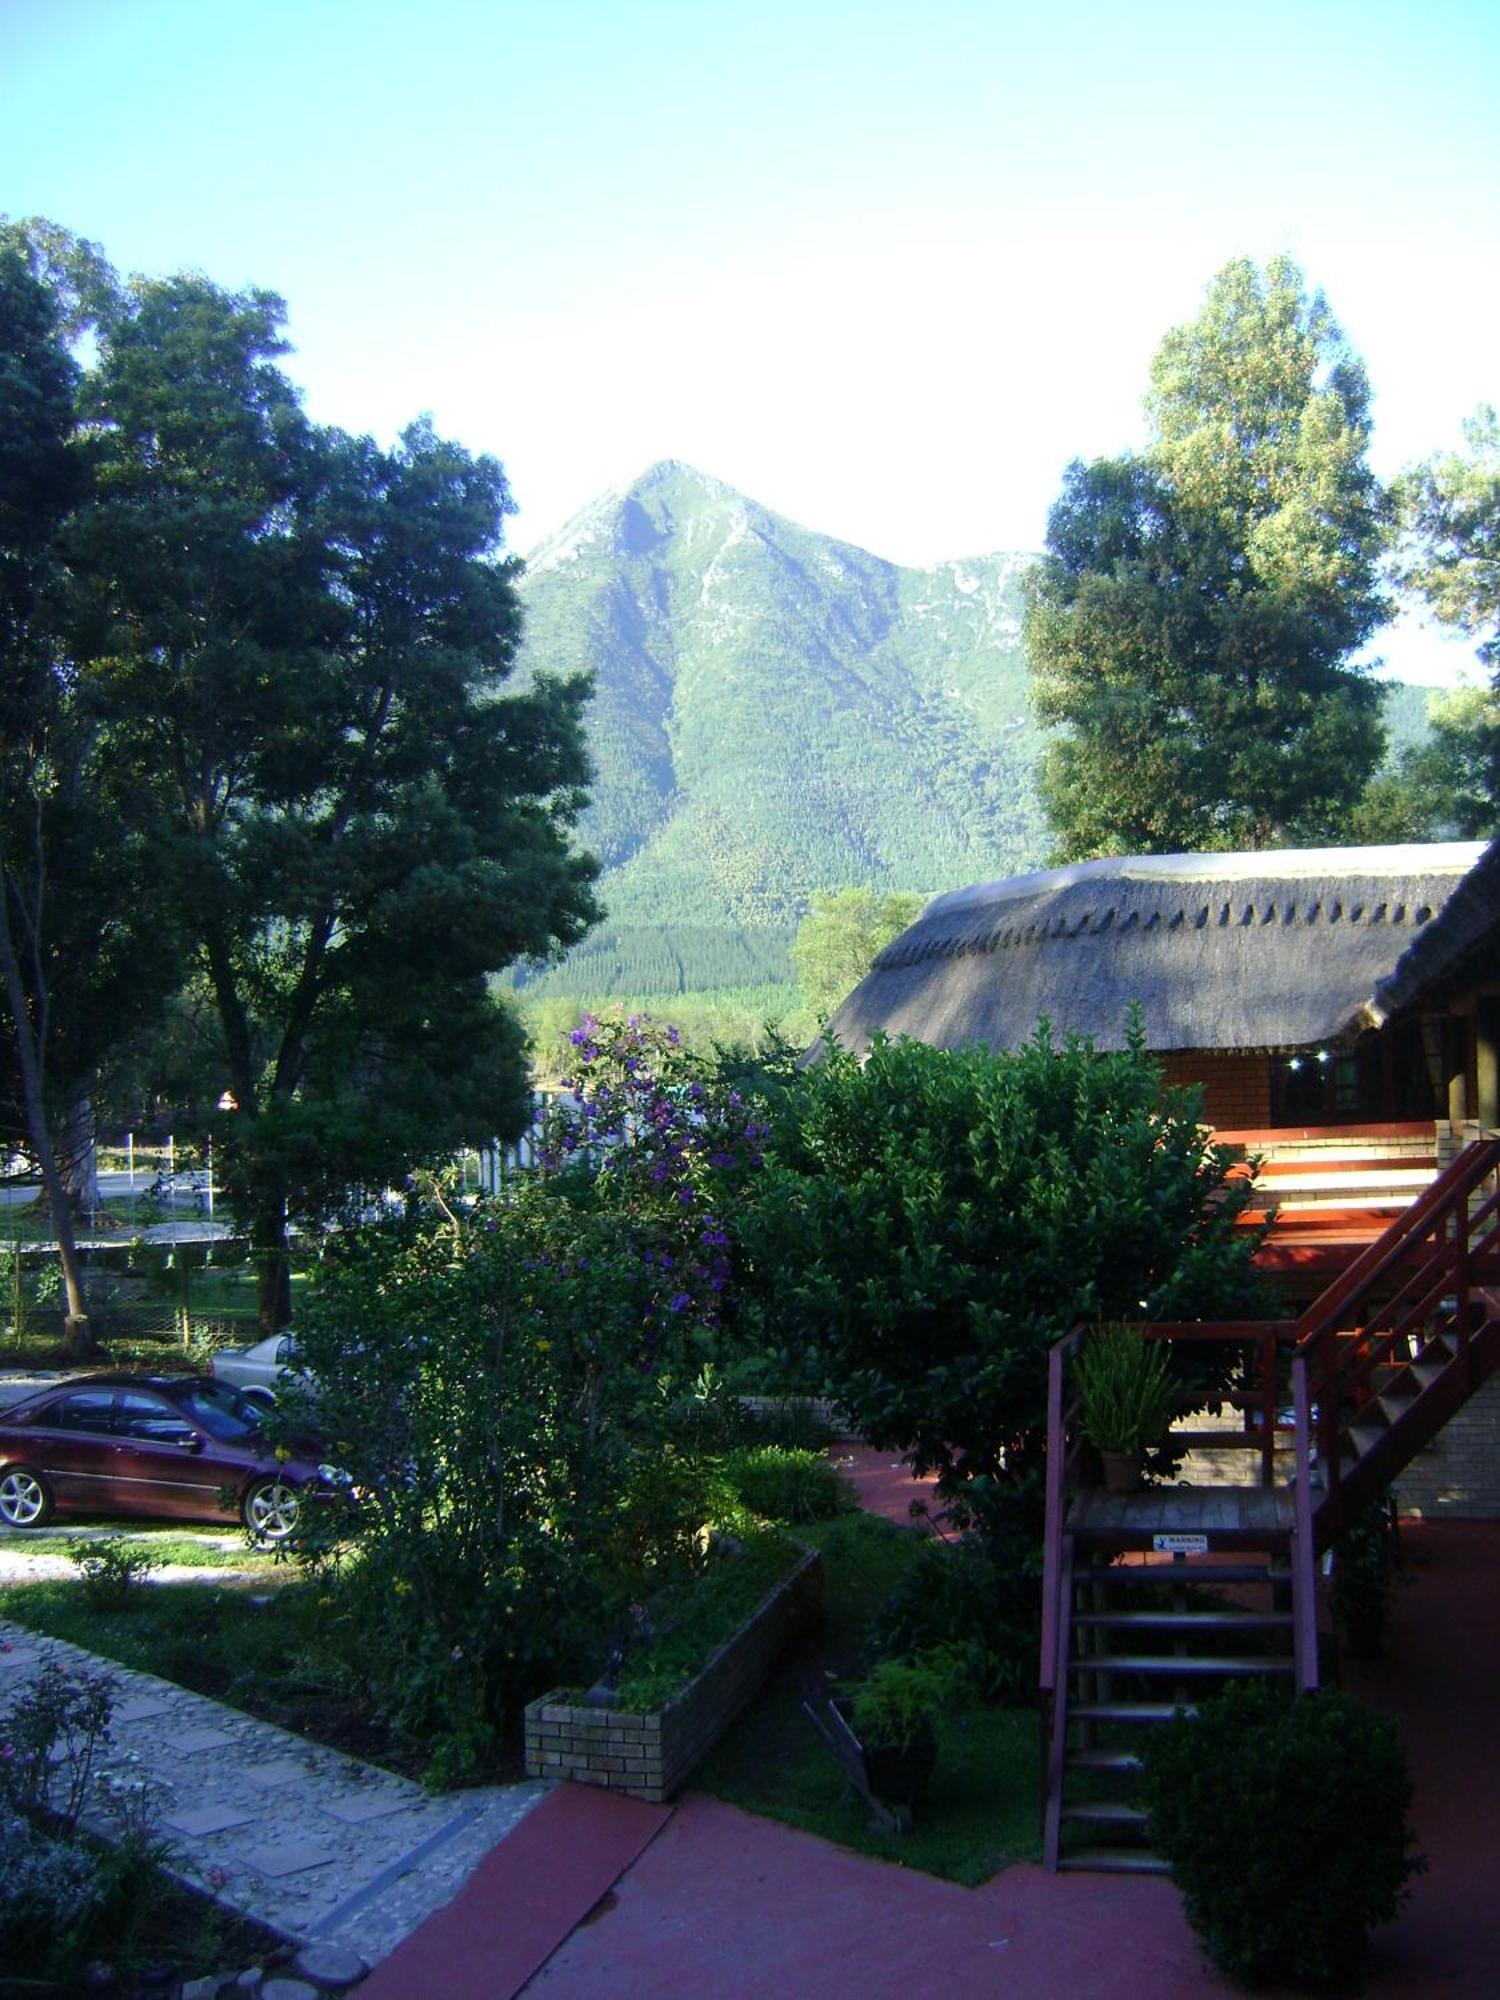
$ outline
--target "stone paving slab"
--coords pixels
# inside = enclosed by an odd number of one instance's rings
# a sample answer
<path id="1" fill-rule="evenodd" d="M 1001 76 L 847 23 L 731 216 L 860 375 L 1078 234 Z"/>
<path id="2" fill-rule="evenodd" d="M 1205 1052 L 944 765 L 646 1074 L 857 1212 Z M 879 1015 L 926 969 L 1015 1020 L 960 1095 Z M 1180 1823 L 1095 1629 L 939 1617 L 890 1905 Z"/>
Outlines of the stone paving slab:
<path id="1" fill-rule="evenodd" d="M 534 1781 L 433 1797 L 418 1785 L 166 1682 L 1 1621 L 0 1700 L 9 1700 L 48 1662 L 110 1674 L 118 1689 L 111 1744 L 99 1761 L 102 1779 L 149 1785 L 157 1819 L 172 1842 L 171 1866 L 222 1904 L 297 1942 L 320 1940 L 345 1946 L 373 1965 L 454 1895 L 487 1852 L 516 1825 L 550 1788 Z M 91 1812 L 90 1823 L 107 1832 L 107 1819 Z"/>

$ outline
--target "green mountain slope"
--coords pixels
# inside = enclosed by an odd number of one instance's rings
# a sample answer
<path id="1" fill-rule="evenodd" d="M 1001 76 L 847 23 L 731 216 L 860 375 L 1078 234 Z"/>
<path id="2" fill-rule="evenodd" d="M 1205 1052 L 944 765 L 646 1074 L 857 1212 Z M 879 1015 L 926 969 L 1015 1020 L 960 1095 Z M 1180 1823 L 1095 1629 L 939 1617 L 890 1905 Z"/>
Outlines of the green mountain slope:
<path id="1" fill-rule="evenodd" d="M 589 507 L 533 557 L 525 580 L 527 664 L 595 674 L 590 736 L 598 776 L 582 839 L 604 858 L 608 925 L 541 984 L 548 990 L 658 992 L 786 978 L 785 945 L 813 890 L 865 883 L 931 892 L 1035 864 L 1047 845 L 1030 775 L 1038 741 L 1027 707 L 1018 582 L 1028 557 L 999 554 L 927 570 L 905 569 L 780 518 L 722 483 L 669 461 Z"/>
<path id="2" fill-rule="evenodd" d="M 637 998 L 731 988 L 760 994 L 792 979 L 786 947 L 813 891 L 860 885 L 931 893 L 1043 865 L 1051 844 L 1033 784 L 1040 735 L 1030 714 L 1020 623 L 1025 554 L 995 554 L 923 569 L 904 568 L 782 518 L 723 483 L 672 460 L 585 509 L 531 558 L 522 586 L 527 616 L 522 670 L 591 671 L 596 681 L 588 728 L 597 774 L 581 839 L 603 858 L 607 921 L 560 966 L 516 975 L 532 993 Z M 1386 703 L 1394 748 L 1424 733 L 1426 691 L 1393 684 Z"/>

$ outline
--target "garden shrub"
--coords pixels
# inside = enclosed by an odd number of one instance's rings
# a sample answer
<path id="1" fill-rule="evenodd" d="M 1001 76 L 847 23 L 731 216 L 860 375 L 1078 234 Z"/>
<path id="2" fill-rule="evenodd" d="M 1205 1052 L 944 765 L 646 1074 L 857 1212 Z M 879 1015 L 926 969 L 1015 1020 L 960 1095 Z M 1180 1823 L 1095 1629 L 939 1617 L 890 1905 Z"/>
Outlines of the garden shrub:
<path id="1" fill-rule="evenodd" d="M 980 1536 L 967 1536 L 956 1542 L 928 1541 L 872 1619 L 865 1644 L 869 1660 L 910 1659 L 942 1649 L 962 1657 L 969 1682 L 984 1698 L 1006 1702 L 1029 1697 L 1034 1686 L 1040 1636 L 1041 1584 L 1040 1544 L 1008 1566 L 998 1561 L 992 1547 Z"/>
<path id="2" fill-rule="evenodd" d="M 1150 1737 L 1140 1789 L 1152 1842 L 1171 1864 L 1188 1916 L 1216 1966 L 1233 1977 L 1331 1990 L 1355 1979 L 1363 1962 L 1367 1929 L 1396 1915 L 1408 1878 L 1426 1865 L 1411 1853 L 1412 1834 L 1406 1818 L 1413 1793 L 1396 1725 L 1339 1692 L 1289 1696 L 1260 1681 L 1231 1685 L 1204 1703 L 1196 1717 L 1181 1714 Z"/>
<path id="3" fill-rule="evenodd" d="M 723 1461 L 723 1476 L 731 1490 L 749 1511 L 764 1518 L 795 1524 L 830 1518 L 854 1504 L 848 1483 L 820 1452 L 769 1444 L 731 1452 Z"/>
<path id="4" fill-rule="evenodd" d="M 1207 1143 L 1195 1092 L 1167 1090 L 1134 1021 L 1124 1050 L 1102 1053 L 1074 1037 L 1055 1047 L 1044 1023 L 1032 1043 L 1007 1055 L 876 1038 L 863 1058 L 834 1047 L 774 1104 L 767 1170 L 746 1194 L 742 1232 L 767 1337 L 820 1352 L 834 1392 L 864 1435 L 881 1448 L 914 1449 L 918 1470 L 937 1469 L 944 1497 L 958 1501 L 975 1479 L 1010 1484 L 1034 1474 L 1044 1446 L 1047 1349 L 1079 1321 L 1249 1316 L 1261 1302 L 1251 1233 L 1235 1225 L 1249 1185 L 1229 1179 L 1229 1156 Z"/>
<path id="5" fill-rule="evenodd" d="M 759 1160 L 750 1112 L 662 1033 L 639 1020 L 585 1024 L 570 1038 L 578 1071 L 549 1130 L 546 1169 L 463 1217 L 436 1198 L 436 1213 L 341 1236 L 298 1320 L 299 1346 L 322 1388 L 316 1417 L 362 1495 L 358 1550 L 330 1588 L 381 1711 L 405 1734 L 436 1747 L 435 1777 L 482 1770 L 527 1701 L 551 1682 L 589 1672 L 626 1609 L 697 1566 L 716 1488 L 711 1453 L 675 1442 L 666 1383 L 692 1381 L 712 1352 L 731 1270 L 721 1199 Z"/>
<path id="6" fill-rule="evenodd" d="M 160 1559 L 147 1549 L 132 1545 L 121 1535 L 111 1534 L 93 1543 L 77 1543 L 68 1551 L 69 1559 L 79 1572 L 87 1599 L 92 1607 L 103 1613 L 113 1613 L 127 1608 L 135 1591 L 153 1571 L 160 1567 Z"/>

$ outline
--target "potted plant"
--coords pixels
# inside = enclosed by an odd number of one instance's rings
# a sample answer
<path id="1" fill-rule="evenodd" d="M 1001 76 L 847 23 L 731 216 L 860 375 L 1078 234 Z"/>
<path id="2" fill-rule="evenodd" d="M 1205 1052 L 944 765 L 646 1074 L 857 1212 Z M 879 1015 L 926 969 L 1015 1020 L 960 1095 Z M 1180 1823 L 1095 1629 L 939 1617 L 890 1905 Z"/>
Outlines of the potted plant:
<path id="1" fill-rule="evenodd" d="M 1139 1490 L 1146 1453 L 1162 1441 L 1170 1425 L 1175 1388 L 1164 1343 L 1149 1340 L 1129 1325 L 1113 1323 L 1095 1327 L 1084 1344 L 1074 1370 L 1079 1399 L 1079 1426 L 1086 1439 L 1098 1450 L 1103 1464 L 1106 1489 L 1115 1493 Z"/>
<path id="2" fill-rule="evenodd" d="M 936 1720 L 953 1701 L 962 1680 L 961 1666 L 940 1649 L 911 1659 L 882 1661 L 848 1691 L 839 1704 L 859 1744 L 868 1792 L 888 1804 L 911 1807 L 921 1804 L 937 1757 Z"/>

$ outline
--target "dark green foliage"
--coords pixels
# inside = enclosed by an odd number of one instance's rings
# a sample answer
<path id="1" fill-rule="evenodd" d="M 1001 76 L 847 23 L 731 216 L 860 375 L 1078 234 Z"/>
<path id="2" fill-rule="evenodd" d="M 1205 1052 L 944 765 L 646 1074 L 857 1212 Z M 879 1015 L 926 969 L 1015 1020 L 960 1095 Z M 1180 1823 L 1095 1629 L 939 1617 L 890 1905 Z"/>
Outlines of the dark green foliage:
<path id="1" fill-rule="evenodd" d="M 1192 1094 L 1162 1092 L 1159 1072 L 1134 1035 L 1124 1052 L 1099 1055 L 1077 1042 L 1056 1049 L 1045 1033 L 1010 1055 L 877 1040 L 864 1061 L 834 1050 L 774 1109 L 768 1168 L 739 1224 L 754 1270 L 768 1343 L 815 1356 L 863 1435 L 883 1447 L 914 1448 L 918 1467 L 939 1469 L 944 1494 L 965 1507 L 983 1505 L 991 1487 L 1020 1484 L 1042 1453 L 1047 1347 L 1081 1319 L 1239 1316 L 1255 1292 L 1247 1234 L 1233 1224 L 1244 1195 L 1227 1179 L 1227 1161 L 1206 1144 Z"/>
<path id="2" fill-rule="evenodd" d="M 1142 457 L 1072 465 L 1049 521 L 1046 558 L 1028 581 L 1027 644 L 1039 719 L 1063 728 L 1043 762 L 1043 795 L 1064 856 L 1264 845 L 1328 833 L 1359 796 L 1381 757 L 1380 690 L 1348 660 L 1379 626 L 1387 608 L 1376 587 L 1384 504 L 1366 460 L 1369 389 L 1320 295 L 1307 296 L 1297 267 L 1274 258 L 1263 274 L 1244 259 L 1218 273 L 1199 318 L 1167 335 L 1152 365 L 1151 441 Z"/>
<path id="3" fill-rule="evenodd" d="M 848 1484 L 821 1452 L 772 1444 L 737 1449 L 725 1457 L 722 1468 L 723 1477 L 736 1498 L 750 1511 L 766 1519 L 795 1524 L 831 1517 L 853 1504 Z"/>
<path id="4" fill-rule="evenodd" d="M 1395 1916 L 1409 1877 L 1421 1869 L 1407 1821 L 1412 1790 L 1396 1725 L 1340 1693 L 1323 1692 L 1291 1698 L 1260 1681 L 1231 1686 L 1205 1703 L 1196 1718 L 1182 1715 L 1151 1735 L 1140 1789 L 1153 1844 L 1170 1860 L 1188 1916 L 1217 1967 L 1235 1978 L 1332 1990 L 1355 1982 L 1364 1957 L 1368 1929 Z"/>
<path id="5" fill-rule="evenodd" d="M 924 1738 L 932 1737 L 943 1714 L 956 1703 L 964 1689 L 965 1677 L 962 1664 L 945 1648 L 916 1657 L 880 1660 L 850 1690 L 851 1717 L 856 1734 L 867 1749 L 876 1745 L 905 1749 Z"/>
<path id="6" fill-rule="evenodd" d="M 1367 1659 L 1380 1656 L 1399 1557 L 1399 1533 L 1394 1498 L 1388 1495 L 1338 1536 L 1334 1545 L 1334 1568 L 1329 1600 L 1341 1644 L 1351 1657 Z"/>
<path id="7" fill-rule="evenodd" d="M 68 1553 L 83 1582 L 85 1594 L 92 1607 L 104 1612 L 120 1612 L 139 1597 L 139 1587 L 160 1563 L 160 1558 L 150 1550 L 130 1543 L 125 1537 L 114 1533 L 94 1542 L 74 1543 Z"/>
<path id="8" fill-rule="evenodd" d="M 714 1551 L 702 1572 L 652 1601 L 649 1614 L 660 1635 L 628 1653 L 617 1690 L 620 1707 L 634 1711 L 654 1710 L 669 1703 L 704 1666 L 712 1653 L 732 1636 L 774 1587 L 787 1576 L 804 1554 L 802 1546 L 777 1532 L 763 1529 Z"/>
<path id="9" fill-rule="evenodd" d="M 91 647 L 107 662 L 121 767 L 164 782 L 188 929 L 211 1006 L 217 1064 L 238 1105 L 217 1130 L 224 1181 L 250 1221 L 266 1266 L 265 1319 L 286 1317 L 285 1224 L 326 1216 L 349 1191 L 381 1186 L 464 1141 L 516 1133 L 529 1111 L 522 1033 L 487 985 L 502 966 L 577 939 L 594 916 L 591 862 L 568 846 L 588 771 L 579 724 L 587 684 L 535 676 L 527 692 L 505 688 L 520 630 L 512 567 L 500 555 L 510 498 L 501 468 L 413 424 L 392 450 L 310 425 L 280 367 L 282 304 L 266 292 L 226 293 L 199 277 L 136 284 L 104 330 L 87 406 L 100 418 L 97 497 L 76 537 L 88 585 Z"/>
<path id="10" fill-rule="evenodd" d="M 874 1614 L 865 1648 L 869 1660 L 908 1659 L 942 1648 L 962 1660 L 969 1684 L 990 1701 L 1024 1701 L 1035 1687 L 1041 1605 L 1041 1555 L 1039 1538 L 1027 1549 L 1011 1549 L 1002 1561 L 986 1536 L 969 1535 L 956 1542 L 929 1541 Z"/>

